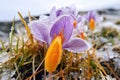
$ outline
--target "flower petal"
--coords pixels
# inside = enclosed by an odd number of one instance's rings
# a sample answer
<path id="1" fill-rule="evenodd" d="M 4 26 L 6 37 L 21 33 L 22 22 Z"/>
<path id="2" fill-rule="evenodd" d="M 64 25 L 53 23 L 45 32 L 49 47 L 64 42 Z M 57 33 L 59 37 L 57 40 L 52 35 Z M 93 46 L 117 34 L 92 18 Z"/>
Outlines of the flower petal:
<path id="1" fill-rule="evenodd" d="M 56 7 L 53 7 L 50 13 L 49 20 L 51 21 L 55 21 L 57 18 L 56 11 Z"/>
<path id="2" fill-rule="evenodd" d="M 62 9 L 64 15 L 65 14 L 74 15 L 75 17 L 76 13 L 76 9 L 75 5 L 72 5 L 68 6 Z"/>
<path id="3" fill-rule="evenodd" d="M 52 27 L 50 33 L 51 38 L 54 39 L 54 37 L 58 35 L 62 32 L 64 38 L 64 42 L 67 42 L 70 38 L 72 34 L 73 28 L 73 21 L 74 21 L 72 17 L 70 16 L 63 16 L 55 22 Z"/>
<path id="4" fill-rule="evenodd" d="M 78 53 L 81 52 L 86 51 L 84 50 L 88 49 L 88 45 L 85 40 L 83 40 L 79 38 L 76 38 L 64 44 L 63 47 L 64 49 L 70 51 Z"/>
<path id="5" fill-rule="evenodd" d="M 49 32 L 45 24 L 41 23 L 38 21 L 32 21 L 32 22 L 28 24 L 31 30 L 31 34 L 32 33 L 34 38 L 42 42 L 49 43 Z"/>
<path id="6" fill-rule="evenodd" d="M 90 22 L 91 19 L 94 19 L 96 22 L 96 16 L 97 16 L 95 11 L 92 11 L 88 12 L 87 16 L 86 16 L 88 21 Z"/>
<path id="7" fill-rule="evenodd" d="M 56 70 L 57 67 L 61 60 L 62 54 L 62 40 L 60 36 L 57 36 L 52 42 L 49 47 L 46 54 L 45 59 L 45 68 L 48 72 L 52 72 Z"/>
<path id="8" fill-rule="evenodd" d="M 56 11 L 56 15 L 57 17 L 61 15 L 62 14 L 62 10 L 60 9 Z"/>

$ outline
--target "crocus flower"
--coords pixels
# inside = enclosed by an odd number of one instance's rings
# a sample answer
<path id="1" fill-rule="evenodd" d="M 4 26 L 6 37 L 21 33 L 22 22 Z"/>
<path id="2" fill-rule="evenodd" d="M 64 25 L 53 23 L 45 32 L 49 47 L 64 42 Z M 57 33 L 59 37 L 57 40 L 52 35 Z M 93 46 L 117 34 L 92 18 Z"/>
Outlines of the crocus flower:
<path id="1" fill-rule="evenodd" d="M 34 38 L 37 39 L 40 43 L 42 42 L 46 42 L 44 43 L 50 44 L 50 43 L 55 37 L 59 35 L 63 36 L 62 41 L 63 41 L 62 44 L 63 49 L 64 49 L 75 52 L 80 52 L 86 50 L 88 47 L 87 43 L 85 43 L 87 42 L 81 39 L 73 37 L 75 38 L 73 38 L 71 37 L 73 32 L 73 26 L 74 28 L 73 24 L 74 20 L 71 16 L 64 16 L 60 17 L 52 26 L 50 30 L 49 27 L 49 26 L 44 23 L 40 23 L 39 21 L 34 21 L 30 23 L 29 24 L 31 30 L 31 34 L 32 33 Z"/>
<path id="2" fill-rule="evenodd" d="M 104 18 L 100 16 L 96 13 L 98 12 L 92 11 L 91 11 L 87 13 L 86 18 L 89 23 L 92 18 L 96 23 L 97 23 L 102 21 L 103 19 Z"/>
<path id="3" fill-rule="evenodd" d="M 85 18 L 83 16 L 79 15 L 78 14 L 77 22 L 77 26 L 74 30 L 74 35 L 80 38 L 85 40 L 86 38 L 85 34 L 88 29 L 88 26 L 85 25 Z"/>
<path id="4" fill-rule="evenodd" d="M 96 14 L 98 13 L 94 11 L 92 11 L 88 12 L 88 14 L 86 15 L 86 19 L 89 24 L 89 28 L 93 31 L 94 31 L 96 24 L 102 21 L 104 19 Z"/>
<path id="5" fill-rule="evenodd" d="M 48 51 L 47 51 L 45 59 L 45 68 L 49 73 L 50 71 L 50 73 L 54 71 L 60 62 L 61 58 L 62 50 L 63 49 L 77 53 L 75 52 L 81 52 L 87 49 L 88 47 L 87 43 L 83 40 L 79 38 L 73 38 L 71 37 L 72 35 L 74 24 L 73 26 L 74 19 L 70 16 L 63 16 L 61 17 L 56 21 L 55 22 L 52 26 L 50 30 L 48 30 L 48 26 L 44 23 L 36 22 L 36 21 L 29 24 L 30 28 L 31 28 L 31 32 L 33 35 L 33 37 L 37 39 L 40 43 L 43 42 L 44 42 L 49 45 Z"/>

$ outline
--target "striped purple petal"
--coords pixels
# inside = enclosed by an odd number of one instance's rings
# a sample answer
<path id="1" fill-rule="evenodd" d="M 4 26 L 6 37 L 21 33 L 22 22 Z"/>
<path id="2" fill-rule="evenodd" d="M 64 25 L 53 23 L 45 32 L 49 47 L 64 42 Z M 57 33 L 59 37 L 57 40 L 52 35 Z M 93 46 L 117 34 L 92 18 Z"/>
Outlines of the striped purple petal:
<path id="1" fill-rule="evenodd" d="M 30 28 L 31 32 L 32 33 L 34 38 L 41 42 L 45 42 L 45 43 L 49 44 L 49 32 L 46 25 L 42 23 L 41 23 L 38 21 L 32 21 L 32 22 L 28 24 Z"/>
<path id="2" fill-rule="evenodd" d="M 55 22 L 52 27 L 50 32 L 50 36 L 52 39 L 56 36 L 60 34 L 62 32 L 64 38 L 64 42 L 67 42 L 70 38 L 72 34 L 73 30 L 73 18 L 70 16 L 63 16 Z"/>
<path id="3" fill-rule="evenodd" d="M 75 38 L 75 39 L 68 41 L 70 42 L 64 43 L 63 48 L 66 50 L 77 53 L 82 52 L 88 49 L 88 44 L 86 43 L 87 42 L 79 38 Z"/>
<path id="4" fill-rule="evenodd" d="M 91 11 L 89 12 L 88 12 L 87 16 L 86 16 L 88 21 L 91 21 L 89 20 L 94 19 L 96 22 L 96 12 L 95 11 Z"/>

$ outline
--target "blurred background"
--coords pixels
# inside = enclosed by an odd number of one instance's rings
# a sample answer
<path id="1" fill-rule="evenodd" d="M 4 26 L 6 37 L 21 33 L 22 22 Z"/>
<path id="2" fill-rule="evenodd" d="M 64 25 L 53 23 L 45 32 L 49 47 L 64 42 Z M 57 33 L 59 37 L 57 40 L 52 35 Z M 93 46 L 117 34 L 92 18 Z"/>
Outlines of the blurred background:
<path id="1" fill-rule="evenodd" d="M 28 15 L 28 11 L 30 11 L 31 15 L 37 15 L 49 13 L 52 7 L 55 6 L 58 8 L 67 6 L 71 5 L 75 5 L 77 9 L 77 10 L 82 11 L 94 10 L 109 9 L 107 8 L 114 9 L 120 9 L 120 0 L 1 0 L 0 5 L 0 22 L 5 21 L 11 21 L 15 15 L 16 20 L 17 19 L 19 19 L 17 12 L 20 11 L 24 17 Z"/>

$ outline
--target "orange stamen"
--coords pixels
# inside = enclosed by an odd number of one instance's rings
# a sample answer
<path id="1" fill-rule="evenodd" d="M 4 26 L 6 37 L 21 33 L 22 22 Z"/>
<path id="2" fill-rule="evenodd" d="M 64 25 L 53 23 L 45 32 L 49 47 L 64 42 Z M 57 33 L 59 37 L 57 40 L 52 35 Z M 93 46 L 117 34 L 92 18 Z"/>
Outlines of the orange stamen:
<path id="1" fill-rule="evenodd" d="M 65 41 L 63 33 L 64 32 L 64 28 L 63 30 L 62 28 L 58 35 L 54 34 L 54 38 L 52 39 L 54 39 L 58 36 L 60 36 L 62 40 L 62 43 Z"/>
<path id="2" fill-rule="evenodd" d="M 52 42 L 47 51 L 45 58 L 45 68 L 48 72 L 52 72 L 56 70 L 57 67 L 61 60 L 62 54 L 62 40 L 60 36 L 57 36 Z"/>
<path id="3" fill-rule="evenodd" d="M 61 36 L 62 42 L 63 44 L 64 41 L 64 35 L 63 34 L 64 30 L 62 29 L 59 34 L 60 38 Z"/>
<path id="4" fill-rule="evenodd" d="M 85 35 L 83 31 L 82 33 L 81 31 L 80 36 L 82 39 L 85 39 Z"/>
<path id="5" fill-rule="evenodd" d="M 76 28 L 77 24 L 77 21 L 75 19 L 73 23 L 74 28 Z"/>
<path id="6" fill-rule="evenodd" d="M 95 27 L 95 23 L 94 19 L 91 19 L 89 25 L 90 30 L 94 31 Z"/>

